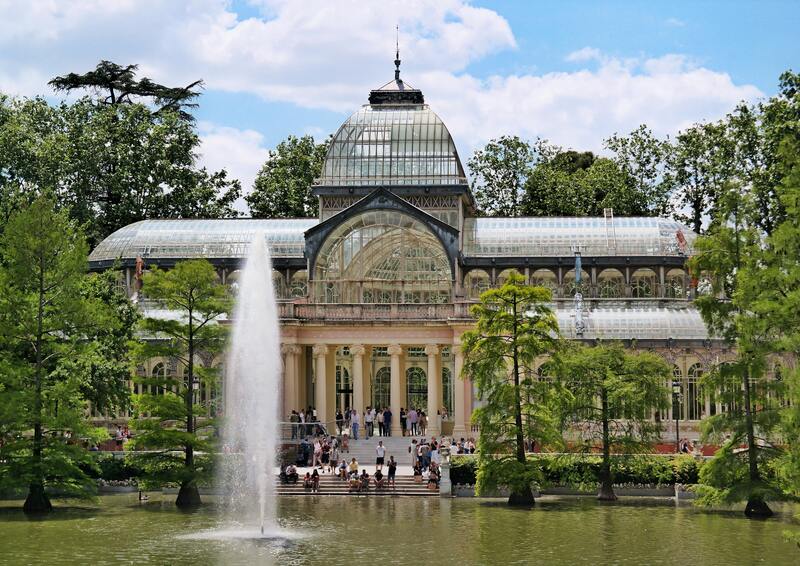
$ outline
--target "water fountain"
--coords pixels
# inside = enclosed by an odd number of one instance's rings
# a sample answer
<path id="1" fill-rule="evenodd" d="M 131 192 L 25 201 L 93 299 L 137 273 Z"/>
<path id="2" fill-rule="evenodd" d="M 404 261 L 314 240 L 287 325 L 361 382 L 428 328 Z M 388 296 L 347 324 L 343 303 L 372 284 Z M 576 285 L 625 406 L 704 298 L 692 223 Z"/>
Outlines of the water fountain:
<path id="1" fill-rule="evenodd" d="M 274 468 L 278 433 L 281 363 L 278 313 L 273 286 L 271 261 L 264 235 L 260 233 L 251 244 L 245 266 L 240 277 L 226 372 L 224 445 L 230 454 L 225 455 L 221 471 L 220 483 L 230 500 L 230 517 L 236 523 L 259 524 L 262 536 L 266 528 L 275 529 Z"/>

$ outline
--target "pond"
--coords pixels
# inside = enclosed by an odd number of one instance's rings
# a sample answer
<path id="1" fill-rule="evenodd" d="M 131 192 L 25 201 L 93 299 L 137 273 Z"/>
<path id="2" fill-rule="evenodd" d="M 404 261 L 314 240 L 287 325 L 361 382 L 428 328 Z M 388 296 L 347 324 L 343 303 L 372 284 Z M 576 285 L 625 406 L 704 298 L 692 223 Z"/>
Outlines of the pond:
<path id="1" fill-rule="evenodd" d="M 591 498 L 545 497 L 531 510 L 508 509 L 502 502 L 469 499 L 340 497 L 287 497 L 279 500 L 280 537 L 262 539 L 228 538 L 215 530 L 220 520 L 218 508 L 210 503 L 194 513 L 179 512 L 167 496 L 140 505 L 134 495 L 104 496 L 91 505 L 59 508 L 45 520 L 29 520 L 17 509 L 21 502 L 0 502 L 0 564 L 205 564 L 398 564 L 587 564 L 800 564 L 800 548 L 784 540 L 783 531 L 800 528 L 791 520 L 793 509 L 785 505 L 773 520 L 749 521 L 739 513 L 701 510 L 665 499 L 624 498 L 615 504 L 601 504 Z"/>

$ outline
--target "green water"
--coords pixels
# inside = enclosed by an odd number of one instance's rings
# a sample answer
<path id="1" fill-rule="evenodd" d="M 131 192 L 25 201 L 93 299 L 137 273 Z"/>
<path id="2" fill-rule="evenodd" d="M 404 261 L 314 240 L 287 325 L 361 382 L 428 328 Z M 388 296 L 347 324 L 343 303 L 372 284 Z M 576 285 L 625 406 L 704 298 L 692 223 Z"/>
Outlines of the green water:
<path id="1" fill-rule="evenodd" d="M 0 564 L 192 564 L 289 564 L 364 565 L 492 564 L 499 566 L 510 564 L 725 564 L 800 564 L 800 549 L 784 540 L 783 530 L 800 527 L 791 521 L 791 508 L 782 508 L 776 519 L 753 522 L 734 512 L 708 512 L 662 500 L 627 499 L 612 505 L 598 503 L 590 498 L 543 498 L 533 510 L 512 510 L 501 503 L 461 499 L 299 497 L 279 500 L 280 525 L 292 537 L 268 540 L 228 539 L 213 536 L 221 521 L 216 507 L 210 504 L 193 513 L 178 512 L 168 497 L 139 505 L 134 494 L 102 497 L 96 505 L 58 509 L 45 520 L 29 520 L 16 508 L 21 502 L 0 503 Z"/>

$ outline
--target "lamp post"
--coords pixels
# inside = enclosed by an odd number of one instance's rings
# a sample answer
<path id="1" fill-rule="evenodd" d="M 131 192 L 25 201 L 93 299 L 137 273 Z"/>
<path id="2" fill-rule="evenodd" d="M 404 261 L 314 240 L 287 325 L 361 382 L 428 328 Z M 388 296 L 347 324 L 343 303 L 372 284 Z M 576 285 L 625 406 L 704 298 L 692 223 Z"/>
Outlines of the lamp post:
<path id="1" fill-rule="evenodd" d="M 680 453 L 679 417 L 680 419 L 680 406 L 679 404 L 681 392 L 681 384 L 679 380 L 675 379 L 672 382 L 673 410 L 673 415 L 675 419 L 676 449 L 676 453 Z"/>

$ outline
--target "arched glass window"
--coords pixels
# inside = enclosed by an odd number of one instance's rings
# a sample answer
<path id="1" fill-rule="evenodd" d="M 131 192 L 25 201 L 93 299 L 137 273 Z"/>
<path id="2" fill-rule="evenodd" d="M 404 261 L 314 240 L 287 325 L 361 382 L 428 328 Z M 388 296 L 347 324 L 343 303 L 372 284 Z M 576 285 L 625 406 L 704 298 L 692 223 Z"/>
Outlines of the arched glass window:
<path id="1" fill-rule="evenodd" d="M 307 296 L 308 288 L 308 275 L 306 270 L 299 270 L 292 275 L 291 279 L 290 298 L 302 298 Z"/>
<path id="2" fill-rule="evenodd" d="M 285 275 L 277 270 L 272 270 L 272 276 L 273 286 L 276 298 L 281 299 L 287 298 L 288 294 L 286 280 Z"/>
<path id="3" fill-rule="evenodd" d="M 490 288 L 490 275 L 485 271 L 478 268 L 467 273 L 464 284 L 467 295 L 470 299 L 479 299 L 481 294 Z"/>
<path id="4" fill-rule="evenodd" d="M 703 398 L 700 392 L 700 381 L 704 372 L 700 364 L 694 364 L 688 369 L 687 376 L 686 399 L 686 420 L 699 420 L 702 418 Z"/>
<path id="5" fill-rule="evenodd" d="M 564 295 L 570 297 L 574 297 L 577 292 L 579 292 L 585 296 L 590 283 L 590 278 L 588 272 L 581 270 L 581 279 L 579 283 L 576 282 L 576 271 L 573 269 L 564 274 L 563 281 Z"/>
<path id="6" fill-rule="evenodd" d="M 447 253 L 438 238 L 422 223 L 407 215 L 394 211 L 377 210 L 364 212 L 344 222 L 333 231 L 321 247 L 315 266 L 315 296 L 319 301 L 349 303 L 367 302 L 416 303 L 442 303 L 451 300 L 451 273 Z"/>
<path id="7" fill-rule="evenodd" d="M 442 367 L 442 396 L 443 404 L 449 415 L 453 415 L 454 399 L 454 382 L 451 370 L 447 367 Z"/>
<path id="8" fill-rule="evenodd" d="M 166 367 L 164 363 L 159 362 L 152 368 L 151 375 L 153 379 L 153 383 L 150 385 L 149 392 L 155 395 L 164 395 L 164 387 L 167 373 L 166 372 Z"/>
<path id="9" fill-rule="evenodd" d="M 656 296 L 657 282 L 657 275 L 652 269 L 637 269 L 631 276 L 631 295 L 635 298 L 648 298 Z"/>
<path id="10" fill-rule="evenodd" d="M 414 408 L 418 410 L 427 411 L 427 378 L 426 373 L 421 367 L 409 367 L 406 372 L 407 398 L 408 408 Z"/>
<path id="11" fill-rule="evenodd" d="M 537 286 L 548 288 L 555 293 L 558 286 L 557 277 L 555 273 L 548 269 L 536 269 L 530 276 L 530 285 Z"/>
<path id="12" fill-rule="evenodd" d="M 512 273 L 519 273 L 519 271 L 515 269 L 506 269 L 502 271 L 497 275 L 496 287 L 500 287 L 502 286 L 507 282 L 510 277 Z"/>
<path id="13" fill-rule="evenodd" d="M 687 298 L 686 283 L 686 273 L 681 269 L 671 269 L 666 273 L 665 280 L 665 293 L 668 298 Z"/>
<path id="14" fill-rule="evenodd" d="M 336 410 L 344 410 L 352 407 L 353 383 L 349 372 L 347 368 L 338 364 L 336 367 Z"/>
<path id="15" fill-rule="evenodd" d="M 597 291 L 598 297 L 605 298 L 618 298 L 624 296 L 624 276 L 622 272 L 616 269 L 603 269 L 597 276 Z"/>
<path id="16" fill-rule="evenodd" d="M 389 407 L 391 406 L 390 388 L 391 386 L 391 375 L 389 367 L 380 367 L 377 371 L 372 381 L 372 402 L 373 406 L 378 408 Z"/>

